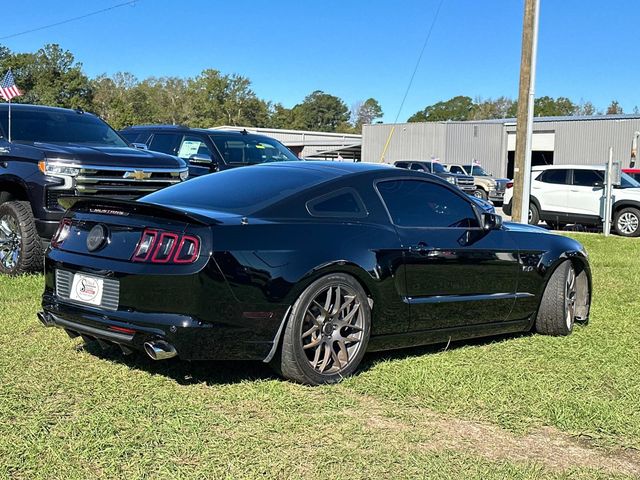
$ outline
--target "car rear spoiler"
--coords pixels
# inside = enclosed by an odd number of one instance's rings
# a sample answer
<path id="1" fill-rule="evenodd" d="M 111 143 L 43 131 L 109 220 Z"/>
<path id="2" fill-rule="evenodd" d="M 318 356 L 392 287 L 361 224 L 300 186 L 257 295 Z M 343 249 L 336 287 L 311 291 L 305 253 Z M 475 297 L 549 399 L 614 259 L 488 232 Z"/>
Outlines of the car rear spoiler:
<path id="1" fill-rule="evenodd" d="M 119 215 L 126 215 L 133 214 L 146 215 L 184 221 L 201 225 L 211 225 L 220 223 L 218 220 L 186 210 L 133 200 L 124 200 L 105 197 L 83 196 L 61 196 L 58 200 L 59 204 L 66 209 L 77 211 L 85 209 L 91 212 Z"/>

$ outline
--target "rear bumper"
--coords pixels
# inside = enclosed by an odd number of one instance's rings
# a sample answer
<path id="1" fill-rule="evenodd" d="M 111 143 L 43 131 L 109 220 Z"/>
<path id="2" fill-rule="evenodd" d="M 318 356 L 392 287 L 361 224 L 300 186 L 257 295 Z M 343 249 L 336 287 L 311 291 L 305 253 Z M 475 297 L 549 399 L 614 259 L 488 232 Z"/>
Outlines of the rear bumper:
<path id="1" fill-rule="evenodd" d="M 511 200 L 509 203 L 503 204 L 503 208 L 502 206 L 503 211 L 505 214 L 511 216 L 512 206 Z"/>
<path id="2" fill-rule="evenodd" d="M 488 194 L 489 201 L 490 200 L 494 202 L 503 202 L 504 195 L 504 191 L 490 190 Z"/>
<path id="3" fill-rule="evenodd" d="M 148 342 L 164 341 L 174 347 L 179 358 L 186 360 L 215 360 L 229 359 L 262 360 L 267 357 L 272 347 L 275 335 L 263 338 L 247 338 L 243 334 L 247 329 L 241 327 L 235 336 L 224 322 L 217 323 L 205 322 L 187 315 L 160 313 L 147 313 L 124 311 L 109 311 L 93 307 L 76 305 L 59 299 L 50 292 L 45 292 L 42 303 L 43 311 L 37 316 L 45 326 L 62 328 L 72 338 L 80 336 L 86 341 L 98 340 L 102 344 L 112 344 L 120 346 L 125 352 L 133 350 L 145 351 L 144 344 Z M 244 319 L 247 323 L 252 320 Z"/>

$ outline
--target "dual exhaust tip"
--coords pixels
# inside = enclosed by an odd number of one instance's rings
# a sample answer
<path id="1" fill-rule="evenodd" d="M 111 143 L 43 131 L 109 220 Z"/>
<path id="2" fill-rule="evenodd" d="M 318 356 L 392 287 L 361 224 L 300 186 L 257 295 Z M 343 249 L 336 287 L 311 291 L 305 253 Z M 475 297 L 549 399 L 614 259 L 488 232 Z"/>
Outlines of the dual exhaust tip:
<path id="1" fill-rule="evenodd" d="M 151 359 L 156 360 L 163 360 L 175 357 L 177 353 L 175 349 L 172 345 L 165 341 L 161 340 L 156 340 L 152 341 L 148 341 L 144 343 L 144 349 L 147 354 Z"/>

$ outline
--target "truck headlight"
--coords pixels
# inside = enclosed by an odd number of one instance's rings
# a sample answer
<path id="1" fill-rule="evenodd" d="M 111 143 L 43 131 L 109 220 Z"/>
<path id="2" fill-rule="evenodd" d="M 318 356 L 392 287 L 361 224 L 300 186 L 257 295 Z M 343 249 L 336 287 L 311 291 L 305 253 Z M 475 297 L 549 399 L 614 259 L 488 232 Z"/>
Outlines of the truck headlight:
<path id="1" fill-rule="evenodd" d="M 39 170 L 46 175 L 59 176 L 65 176 L 74 177 L 78 175 L 80 171 L 79 168 L 56 163 L 52 163 L 48 161 L 39 161 L 38 166 Z"/>
<path id="2" fill-rule="evenodd" d="M 455 185 L 456 183 L 457 185 L 457 181 L 455 177 L 446 177 L 446 180 L 450 183 Z"/>

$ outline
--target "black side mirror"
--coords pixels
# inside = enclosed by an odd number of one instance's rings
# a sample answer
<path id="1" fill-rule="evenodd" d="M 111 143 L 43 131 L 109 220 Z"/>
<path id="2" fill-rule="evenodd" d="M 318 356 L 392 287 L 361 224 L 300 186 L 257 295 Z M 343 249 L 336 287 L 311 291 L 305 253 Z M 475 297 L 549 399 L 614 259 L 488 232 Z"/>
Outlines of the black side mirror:
<path id="1" fill-rule="evenodd" d="M 503 220 L 501 216 L 493 213 L 483 212 L 482 215 L 482 226 L 485 231 L 493 230 L 497 230 L 501 228 L 503 224 Z"/>
<path id="2" fill-rule="evenodd" d="M 602 182 L 595 182 L 593 185 L 593 187 L 598 189 L 603 188 L 604 188 L 604 183 Z"/>
<path id="3" fill-rule="evenodd" d="M 189 162 L 195 164 L 205 165 L 209 165 L 213 163 L 213 161 L 210 155 L 206 154 L 194 154 L 189 157 Z"/>

